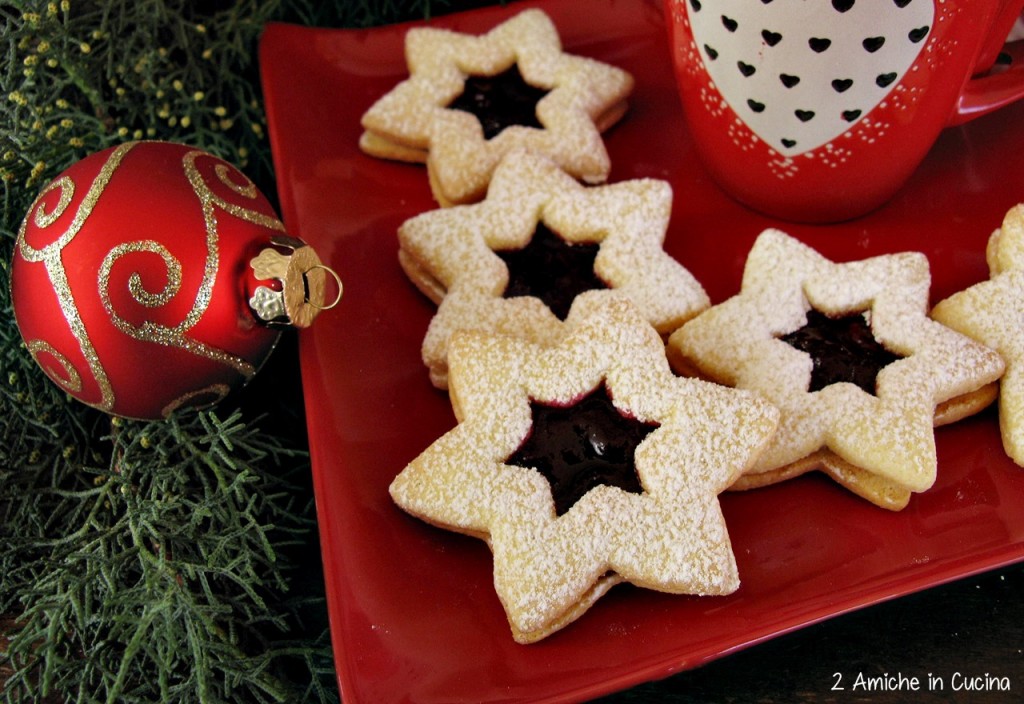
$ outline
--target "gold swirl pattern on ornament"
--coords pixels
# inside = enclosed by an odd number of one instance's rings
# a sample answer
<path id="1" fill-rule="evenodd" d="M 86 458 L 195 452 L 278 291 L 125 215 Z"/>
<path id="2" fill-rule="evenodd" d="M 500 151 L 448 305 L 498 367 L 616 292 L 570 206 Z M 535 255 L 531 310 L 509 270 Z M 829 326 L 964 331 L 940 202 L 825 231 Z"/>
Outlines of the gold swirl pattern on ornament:
<path id="1" fill-rule="evenodd" d="M 103 260 L 99 273 L 99 288 L 103 302 L 112 318 L 117 318 L 107 294 L 109 290 L 109 276 L 114 263 L 118 258 L 129 253 L 148 252 L 158 255 L 163 261 L 167 271 L 167 282 L 162 291 L 154 293 L 146 289 L 138 272 L 133 272 L 129 279 L 129 291 L 134 299 L 143 306 L 153 308 L 165 305 L 179 292 L 182 281 L 182 266 L 161 243 L 150 240 L 120 244 L 110 251 Z"/>
<path id="2" fill-rule="evenodd" d="M 197 196 L 204 205 L 204 211 L 215 206 L 220 208 L 236 218 L 280 232 L 285 232 L 284 224 L 277 218 L 228 202 L 216 194 L 205 181 L 195 164 L 196 158 L 205 154 L 199 150 L 185 156 L 186 170 Z M 246 176 L 224 164 L 217 164 L 214 169 L 219 181 L 234 192 L 254 200 L 258 194 L 256 187 Z M 233 172 L 246 179 L 246 184 L 237 184 L 228 176 Z"/>
<path id="3" fill-rule="evenodd" d="M 140 326 L 133 325 L 118 314 L 110 297 L 110 273 L 117 260 L 125 256 L 146 252 L 159 254 L 168 268 L 168 282 L 163 291 L 154 294 L 145 290 L 138 272 L 133 272 L 129 278 L 129 291 L 137 302 L 148 307 L 164 306 L 180 291 L 181 277 L 181 265 L 162 244 L 152 241 L 138 241 L 120 244 L 109 252 L 102 263 L 99 273 L 98 285 L 101 301 L 114 326 L 124 334 L 142 341 L 181 349 L 198 356 L 232 367 L 247 379 L 255 373 L 254 366 L 242 359 L 214 347 L 190 338 L 185 334 L 192 326 L 187 320 L 173 327 L 146 321 Z"/>
<path id="4" fill-rule="evenodd" d="M 258 190 L 254 183 L 243 175 L 247 182 L 244 184 L 238 184 L 230 178 L 232 170 L 227 164 L 216 164 L 214 171 L 220 182 L 236 193 L 250 199 L 255 199 L 258 195 Z"/>
<path id="5" fill-rule="evenodd" d="M 41 229 L 45 229 L 55 223 L 65 212 L 73 197 L 74 191 L 74 182 L 69 176 L 65 175 L 50 183 L 40 194 L 35 201 L 39 206 L 35 209 L 34 224 Z M 47 214 L 41 200 L 45 195 L 56 188 L 61 188 L 61 194 L 58 203 L 53 212 Z"/>
<path id="6" fill-rule="evenodd" d="M 202 279 L 191 308 L 180 323 L 170 326 L 148 321 L 137 327 L 117 314 L 111 297 L 109 276 L 115 262 L 123 257 L 144 252 L 156 253 L 161 256 L 168 270 L 168 283 L 162 291 L 154 295 L 144 289 L 139 272 L 134 272 L 129 279 L 129 290 L 135 300 L 150 307 L 165 305 L 180 292 L 181 276 L 181 265 L 164 246 L 152 241 L 139 241 L 120 244 L 108 253 L 101 267 L 98 284 L 101 301 L 116 328 L 125 334 L 141 341 L 177 348 L 230 367 L 247 379 L 255 375 L 255 367 L 244 359 L 212 346 L 191 338 L 187 334 L 199 321 L 209 308 L 219 267 L 219 240 L 217 214 L 218 207 L 236 216 L 236 210 L 248 214 L 244 219 L 262 224 L 259 219 L 266 217 L 226 203 L 214 195 L 195 164 L 197 159 L 206 153 L 196 150 L 185 153 L 182 159 L 184 172 L 202 208 L 205 233 L 206 255 Z"/>
<path id="7" fill-rule="evenodd" d="M 62 251 L 77 235 L 90 215 L 123 159 L 136 143 L 131 142 L 120 145 L 113 150 L 88 189 L 67 229 L 51 243 L 38 250 L 27 243 L 26 236 L 29 217 L 24 218 L 15 241 L 18 252 L 27 262 L 44 264 L 59 306 L 100 390 L 100 401 L 89 404 L 106 412 L 113 408 L 114 392 L 76 305 L 62 259 Z M 35 212 L 33 223 L 42 229 L 52 226 L 67 209 L 76 186 L 70 177 L 65 176 L 57 179 L 38 196 L 29 212 Z M 54 211 L 48 214 L 42 210 L 41 199 L 53 189 L 61 187 L 61 196 Z M 77 387 L 81 389 L 81 380 L 76 371 Z M 58 355 L 54 358 L 66 360 L 63 356 Z"/>
<path id="8" fill-rule="evenodd" d="M 28 221 L 27 217 L 23 221 L 17 237 L 17 246 L 22 257 L 31 262 L 43 261 L 55 256 L 75 238 L 94 209 L 100 197 L 107 186 L 114 172 L 118 168 L 124 157 L 137 143 L 129 142 L 115 148 L 97 175 L 79 206 L 67 230 L 54 241 L 40 249 L 36 249 L 27 243 L 25 238 Z M 68 192 L 68 185 L 73 192 L 74 185 L 70 178 L 66 176 L 54 183 L 62 182 L 67 178 L 67 185 L 61 183 L 62 195 L 55 212 L 61 211 L 61 204 L 66 198 L 69 202 L 72 196 Z M 59 216 L 54 214 L 39 216 L 38 211 L 34 223 L 42 228 L 53 224 Z M 37 198 L 29 212 L 35 210 L 40 201 L 53 187 L 49 186 Z"/>
<path id="9" fill-rule="evenodd" d="M 75 394 L 81 391 L 82 385 L 81 378 L 77 371 L 67 358 L 56 350 L 51 344 L 43 340 L 34 340 L 26 343 L 28 350 L 35 361 L 53 381 L 70 393 Z M 45 365 L 40 358 L 40 354 L 50 355 L 60 366 L 64 373 L 64 378 L 57 374 L 50 365 Z"/>
<path id="10" fill-rule="evenodd" d="M 164 407 L 161 411 L 161 415 L 165 418 L 169 417 L 174 411 L 180 408 L 195 398 L 208 394 L 212 394 L 215 396 L 206 405 L 212 405 L 218 402 L 227 396 L 230 391 L 230 386 L 220 383 L 216 383 L 201 389 L 191 391 L 173 400 Z"/>

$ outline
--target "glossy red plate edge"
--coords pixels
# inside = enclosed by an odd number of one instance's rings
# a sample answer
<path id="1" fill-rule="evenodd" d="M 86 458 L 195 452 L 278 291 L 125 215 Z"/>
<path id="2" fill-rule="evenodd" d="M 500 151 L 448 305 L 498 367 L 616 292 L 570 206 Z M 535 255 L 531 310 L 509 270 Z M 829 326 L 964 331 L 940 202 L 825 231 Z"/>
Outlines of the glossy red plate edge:
<path id="1" fill-rule="evenodd" d="M 403 465 L 454 423 L 446 397 L 431 388 L 418 349 L 433 308 L 408 282 L 397 265 L 395 230 L 404 219 L 434 207 L 422 168 L 373 160 L 357 151 L 358 118 L 371 102 L 405 75 L 401 42 L 408 25 L 367 30 L 322 30 L 269 24 L 260 44 L 260 63 L 283 218 L 291 234 L 304 238 L 346 282 L 343 304 L 300 335 L 300 351 L 328 604 L 339 682 L 344 701 L 558 701 L 590 698 L 686 669 L 829 617 L 1024 559 L 1024 473 L 1002 454 L 994 410 L 936 432 L 941 471 L 935 487 L 897 515 L 876 509 L 817 476 L 722 499 L 744 585 L 734 596 L 720 598 L 678 597 L 618 586 L 571 627 L 533 646 L 515 645 L 490 583 L 490 555 L 482 542 L 426 526 L 402 514 L 387 497 L 387 485 Z M 934 301 L 986 277 L 984 243 L 1009 207 L 1024 200 L 1024 178 L 1006 155 L 1024 152 L 1023 105 L 1014 106 L 962 128 L 947 130 L 909 184 L 887 207 L 853 222 L 820 227 L 782 223 L 746 210 L 723 195 L 702 172 L 682 123 L 659 2 L 595 0 L 582 13 L 572 0 L 516 3 L 438 18 L 432 24 L 478 34 L 527 6 L 542 6 L 557 23 L 566 49 L 622 66 L 638 78 L 630 114 L 606 136 L 616 181 L 650 176 L 671 181 L 676 197 L 665 248 L 700 279 L 715 303 L 735 293 L 748 247 L 764 227 L 780 227 L 838 262 L 904 249 L 925 251 L 932 264 Z"/>

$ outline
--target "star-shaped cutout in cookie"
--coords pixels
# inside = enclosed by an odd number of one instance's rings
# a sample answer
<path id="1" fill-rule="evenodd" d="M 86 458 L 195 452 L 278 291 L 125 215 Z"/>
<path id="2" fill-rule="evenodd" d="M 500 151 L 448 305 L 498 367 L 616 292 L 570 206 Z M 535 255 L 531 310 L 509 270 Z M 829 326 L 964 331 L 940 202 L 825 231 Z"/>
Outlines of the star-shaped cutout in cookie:
<path id="1" fill-rule="evenodd" d="M 986 391 L 1003 371 L 1003 362 L 992 350 L 927 317 L 930 276 L 927 259 L 919 253 L 890 254 L 847 263 L 832 263 L 809 247 L 779 231 L 767 230 L 759 236 L 747 259 L 740 293 L 689 321 L 669 338 L 668 354 L 679 371 L 698 373 L 721 383 L 758 392 L 782 411 L 779 431 L 755 467 L 733 487 L 749 488 L 779 481 L 818 468 L 855 493 L 883 507 L 898 510 L 908 503 L 912 493 L 927 490 L 935 480 L 937 465 L 933 426 L 978 410 L 993 399 Z M 849 382 L 830 384 L 817 391 L 811 391 L 812 357 L 779 339 L 805 325 L 812 309 L 833 317 L 863 315 L 876 341 L 897 357 L 878 371 L 873 394 Z"/>
<path id="2" fill-rule="evenodd" d="M 991 235 L 987 250 L 990 278 L 953 295 L 938 303 L 931 313 L 934 318 L 996 350 L 1006 362 L 1006 370 L 999 387 L 999 420 L 1004 450 L 1015 463 L 1024 466 L 1024 203 L 1009 210 L 1000 228 Z"/>
<path id="3" fill-rule="evenodd" d="M 634 493 L 642 493 L 643 489 L 635 470 L 635 451 L 640 442 L 658 426 L 623 415 L 615 408 L 607 390 L 602 387 L 570 405 L 531 402 L 532 427 L 529 435 L 516 452 L 506 460 L 506 464 L 536 469 L 543 475 L 550 485 L 557 515 L 561 516 L 591 489 L 602 485 L 615 486 Z"/>
<path id="4" fill-rule="evenodd" d="M 591 292 L 578 297 L 566 323 L 572 330 L 557 346 L 544 347 L 513 337 L 473 332 L 459 333 L 451 348 L 451 398 L 458 424 L 403 469 L 389 488 L 398 506 L 431 524 L 486 539 L 493 553 L 495 587 L 517 641 L 527 643 L 543 638 L 579 617 L 613 585 L 622 581 L 669 593 L 726 594 L 738 588 L 736 565 L 717 497 L 753 460 L 776 428 L 777 410 L 752 394 L 671 373 L 661 338 L 625 298 Z M 603 387 L 619 413 L 654 427 L 635 449 L 634 465 L 642 490 L 638 493 L 601 483 L 588 491 L 559 516 L 549 483 L 538 470 L 508 463 L 534 431 L 531 403 L 569 407 Z"/>
<path id="5" fill-rule="evenodd" d="M 503 297 L 536 296 L 560 319 L 564 320 L 575 297 L 584 291 L 607 288 L 595 271 L 596 257 L 599 251 L 599 243 L 570 243 L 552 231 L 542 222 L 538 222 L 533 235 L 526 245 L 518 249 L 495 251 L 508 268 L 509 278 Z"/>
<path id="6" fill-rule="evenodd" d="M 433 195 L 442 206 L 476 201 L 484 195 L 493 170 L 504 155 L 515 148 L 526 148 L 549 157 L 572 176 L 590 184 L 606 181 L 611 166 L 601 134 L 624 115 L 634 81 L 627 72 L 596 60 L 563 52 L 557 29 L 543 10 L 528 8 L 479 37 L 427 26 L 409 30 L 405 45 L 409 76 L 377 101 L 363 114 L 360 147 L 368 154 L 384 158 L 426 163 Z M 495 77 L 515 67 L 527 84 L 545 93 L 536 104 L 535 115 L 539 126 L 515 123 L 489 138 L 476 114 L 450 106 L 462 95 L 470 76 Z"/>
<path id="7" fill-rule="evenodd" d="M 399 228 L 400 261 L 412 281 L 439 306 L 426 334 L 421 351 L 434 385 L 446 388 L 448 342 L 455 330 L 472 329 L 516 335 L 541 344 L 553 344 L 563 335 L 563 323 L 537 295 L 505 297 L 510 270 L 500 254 L 522 249 L 531 242 L 541 223 L 573 246 L 598 244 L 593 273 L 610 289 L 620 291 L 632 300 L 655 328 L 666 335 L 709 305 L 707 294 L 690 272 L 664 251 L 663 244 L 671 213 L 672 193 L 670 184 L 650 178 L 592 187 L 582 186 L 545 157 L 517 151 L 507 156 L 498 167 L 486 198 L 481 203 L 434 210 L 409 219 Z"/>
<path id="8" fill-rule="evenodd" d="M 543 129 L 536 116 L 536 105 L 549 91 L 529 85 L 522 77 L 517 66 L 513 66 L 494 76 L 469 76 L 465 81 L 462 94 L 446 107 L 450 109 L 460 109 L 475 115 L 480 122 L 486 140 L 492 139 L 510 126 L 519 125 Z"/>

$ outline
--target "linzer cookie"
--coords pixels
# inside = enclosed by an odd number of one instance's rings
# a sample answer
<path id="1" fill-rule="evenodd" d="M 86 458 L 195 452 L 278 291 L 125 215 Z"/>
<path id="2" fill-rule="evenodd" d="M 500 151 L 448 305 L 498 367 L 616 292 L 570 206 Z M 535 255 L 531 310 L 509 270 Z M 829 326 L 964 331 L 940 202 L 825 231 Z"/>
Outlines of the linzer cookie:
<path id="1" fill-rule="evenodd" d="M 649 178 L 598 186 L 584 187 L 544 157 L 517 150 L 509 154 L 498 167 L 485 200 L 478 203 L 430 211 L 406 221 L 399 229 L 400 261 L 413 282 L 439 306 L 424 339 L 422 353 L 433 383 L 441 389 L 446 386 L 448 341 L 456 330 L 473 329 L 516 335 L 541 344 L 555 343 L 562 334 L 562 323 L 576 295 L 591 289 L 614 289 L 628 296 L 653 326 L 666 335 L 709 305 L 709 299 L 698 281 L 662 248 L 671 211 L 672 193 L 669 183 Z"/>
<path id="2" fill-rule="evenodd" d="M 634 79 L 625 71 L 588 58 L 564 53 L 556 27 L 542 10 L 529 8 L 479 37 L 431 27 L 409 29 L 405 44 L 409 77 L 383 96 L 363 115 L 360 147 L 365 153 L 383 158 L 426 163 L 433 195 L 442 206 L 475 201 L 484 195 L 493 170 L 503 155 L 515 148 L 525 148 L 546 155 L 574 177 L 588 183 L 605 182 L 611 166 L 601 133 L 624 116 Z"/>
<path id="3" fill-rule="evenodd" d="M 901 510 L 913 494 L 928 489 L 937 477 L 934 426 L 973 413 L 992 401 L 994 384 L 1003 371 L 1003 362 L 994 351 L 927 317 L 930 274 L 927 259 L 920 253 L 891 254 L 847 263 L 833 263 L 805 245 L 779 231 L 767 230 L 759 236 L 747 259 L 740 293 L 698 315 L 669 338 L 668 352 L 674 366 L 683 373 L 696 373 L 721 383 L 755 391 L 782 411 L 779 431 L 755 467 L 733 486 L 738 489 L 758 487 L 820 468 L 855 493 L 886 509 Z"/>
<path id="4" fill-rule="evenodd" d="M 543 638 L 576 620 L 613 585 L 623 581 L 663 592 L 708 595 L 728 594 L 739 587 L 736 564 L 717 496 L 751 463 L 773 432 L 779 413 L 753 394 L 674 375 L 667 364 L 662 339 L 625 297 L 588 292 L 576 298 L 566 322 L 569 332 L 556 346 L 546 347 L 514 337 L 473 332 L 461 332 L 452 342 L 450 393 L 458 424 L 404 468 L 389 488 L 394 501 L 407 512 L 431 524 L 487 540 L 493 555 L 494 584 L 516 641 L 527 644 Z"/>
<path id="5" fill-rule="evenodd" d="M 931 313 L 935 319 L 995 349 L 1003 357 L 1007 370 L 999 383 L 999 420 L 1004 448 L 1010 458 L 1019 465 L 1024 465 L 1024 327 L 1021 322 L 1024 311 L 1024 203 L 1008 211 L 1000 228 L 990 236 L 986 253 L 990 271 L 990 278 L 953 295 L 937 304 Z"/>

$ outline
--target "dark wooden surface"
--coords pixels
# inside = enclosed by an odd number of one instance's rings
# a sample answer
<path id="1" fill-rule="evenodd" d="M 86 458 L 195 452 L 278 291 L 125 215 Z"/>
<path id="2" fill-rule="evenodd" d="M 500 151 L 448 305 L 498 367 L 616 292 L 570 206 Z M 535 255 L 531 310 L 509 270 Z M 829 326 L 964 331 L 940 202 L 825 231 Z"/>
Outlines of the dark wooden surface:
<path id="1" fill-rule="evenodd" d="M 626 690 L 601 700 L 607 704 L 630 702 L 725 703 L 855 702 L 859 703 L 1024 702 L 1024 565 L 1016 565 L 944 585 L 825 621 L 731 655 L 694 670 Z M 253 399 L 274 398 L 279 400 L 273 420 L 285 435 L 301 436 L 304 430 L 294 339 L 288 337 L 276 352 L 266 370 L 244 394 L 250 404 L 260 407 Z M 880 691 L 858 685 L 858 678 L 876 678 L 886 674 L 918 679 L 921 689 L 912 692 L 906 678 L 894 690 Z M 989 685 L 983 691 L 956 689 L 969 679 L 980 678 L 984 687 L 987 676 L 1009 680 L 1010 692 L 999 692 Z M 314 568 L 299 589 L 315 593 L 323 585 Z M 0 617 L 0 650 L 13 619 Z M 452 3 L 454 10 L 489 2 L 464 0 Z M 0 689 L 7 672 L 0 666 Z M 316 557 L 313 546 L 304 558 Z M 293 412 L 281 414 L 280 407 L 290 408 Z"/>
<path id="2" fill-rule="evenodd" d="M 1024 562 L 970 577 L 839 616 L 719 659 L 699 668 L 625 690 L 600 700 L 604 704 L 670 703 L 675 704 L 883 704 L 907 702 L 911 704 L 1024 702 Z M 259 407 L 268 397 L 279 402 L 273 416 L 279 429 L 301 443 L 305 430 L 296 339 L 286 335 L 262 374 L 243 393 L 247 405 Z M 310 544 L 297 561 L 306 566 L 305 577 L 294 588 L 315 598 L 322 595 L 323 584 L 318 562 L 318 546 Z M 885 674 L 919 678 L 921 690 L 870 691 L 856 685 L 857 677 L 876 678 Z M 1012 689 L 1008 692 L 954 690 L 954 677 L 1008 677 Z M 310 620 L 326 626 L 326 611 L 310 614 Z M 944 681 L 945 688 L 929 687 L 929 675 Z"/>
<path id="3" fill-rule="evenodd" d="M 907 703 L 911 704 L 1024 702 L 1024 562 L 943 585 L 834 618 L 719 659 L 704 666 L 626 690 L 602 699 L 603 704 L 661 703 L 686 704 L 820 704 L 831 703 L 872 704 Z M 241 404 L 270 413 L 277 430 L 302 445 L 305 427 L 296 337 L 285 335 L 265 369 L 241 395 Z M 318 568 L 318 546 L 312 543 L 292 559 L 306 566 L 304 577 L 293 588 L 315 599 L 322 595 L 323 582 Z M 919 678 L 921 691 L 910 691 L 907 686 L 891 691 L 866 690 L 856 685 L 857 677 L 872 678 L 886 674 Z M 1010 692 L 954 690 L 954 680 L 989 676 L 1009 678 Z M 313 607 L 309 620 L 326 627 L 326 611 Z M 929 675 L 944 681 L 944 689 L 929 685 Z M 261 408 L 274 398 L 274 408 Z"/>
<path id="4" fill-rule="evenodd" d="M 1015 565 L 927 590 L 828 620 L 729 656 L 694 670 L 618 693 L 602 700 L 607 704 L 630 702 L 676 702 L 680 704 L 749 702 L 769 704 L 802 703 L 869 703 L 1024 702 L 1024 565 Z M 904 676 L 887 691 L 867 688 L 866 681 L 887 674 L 893 677 Z M 981 678 L 982 691 L 965 689 L 968 679 Z M 985 677 L 1008 679 L 1011 691 L 999 691 L 999 683 Z M 920 689 L 913 692 L 909 679 L 917 677 Z"/>
<path id="5" fill-rule="evenodd" d="M 695 669 L 626 690 L 600 700 L 605 704 L 644 702 L 686 704 L 890 703 L 931 704 L 946 703 L 995 703 L 1024 701 L 1024 563 L 968 578 L 840 616 L 769 641 Z M 272 417 L 279 430 L 301 442 L 304 426 L 295 339 L 287 335 L 263 371 L 242 394 L 242 403 L 259 408 L 268 397 L 279 401 Z M 294 589 L 315 599 L 322 591 L 315 543 L 294 559 L 308 567 Z M 856 686 L 857 677 L 872 678 L 886 674 L 919 678 L 921 691 L 910 691 L 907 686 L 891 691 L 866 690 Z M 1008 677 L 1010 692 L 953 690 L 959 677 Z M 326 613 L 312 606 L 311 633 L 326 625 Z M 929 686 L 929 675 L 944 681 L 944 690 Z M 10 619 L 0 619 L 0 648 L 3 634 L 11 625 Z M 0 684 L 6 674 L 0 667 Z"/>

